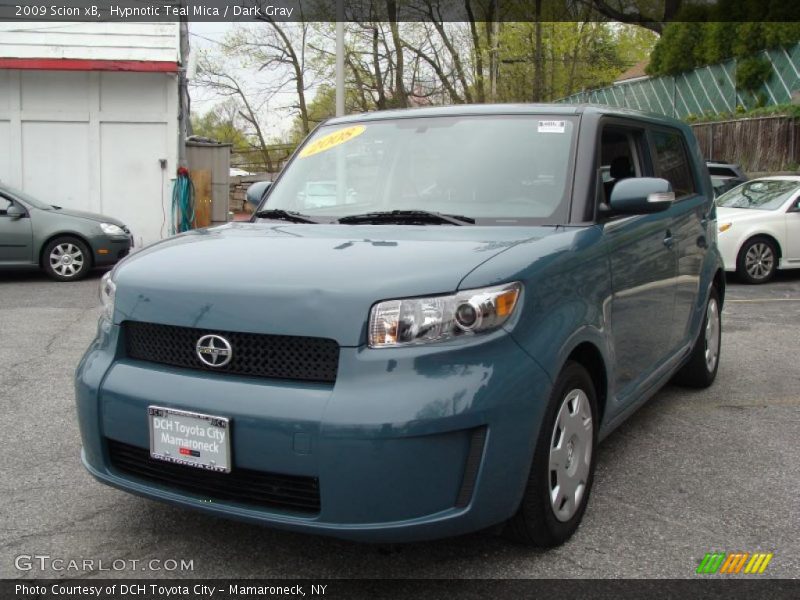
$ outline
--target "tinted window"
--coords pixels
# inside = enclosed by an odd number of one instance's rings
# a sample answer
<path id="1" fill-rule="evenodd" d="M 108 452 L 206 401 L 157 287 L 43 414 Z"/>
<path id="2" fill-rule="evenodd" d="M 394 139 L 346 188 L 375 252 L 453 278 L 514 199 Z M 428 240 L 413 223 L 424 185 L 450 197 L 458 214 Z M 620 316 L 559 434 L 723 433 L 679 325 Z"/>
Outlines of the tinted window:
<path id="1" fill-rule="evenodd" d="M 654 131 L 653 136 L 655 155 L 655 162 L 656 176 L 667 180 L 671 183 L 676 199 L 694 193 L 696 189 L 682 136 L 678 133 L 659 131 Z"/>
<path id="2" fill-rule="evenodd" d="M 9 200 L 2 196 L 0 196 L 0 215 L 2 215 L 6 214 L 7 208 L 12 204 Z"/>
<path id="3" fill-rule="evenodd" d="M 623 128 L 616 126 L 608 126 L 603 129 L 601 140 L 600 158 L 601 162 L 600 170 L 602 178 L 602 188 L 604 192 L 605 202 L 609 202 L 612 191 L 618 181 L 626 178 L 643 176 L 642 169 L 643 162 L 641 152 L 643 130 Z"/>
<path id="4" fill-rule="evenodd" d="M 715 176 L 732 177 L 736 177 L 739 175 L 731 168 L 727 167 L 709 166 L 708 168 L 710 175 Z"/>

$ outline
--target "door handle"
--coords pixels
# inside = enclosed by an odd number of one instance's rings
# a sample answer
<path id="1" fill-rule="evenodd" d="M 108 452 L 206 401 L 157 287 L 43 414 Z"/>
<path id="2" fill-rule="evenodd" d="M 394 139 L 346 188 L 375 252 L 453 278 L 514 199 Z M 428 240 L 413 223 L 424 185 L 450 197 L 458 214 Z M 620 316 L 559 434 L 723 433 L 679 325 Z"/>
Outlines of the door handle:
<path id="1" fill-rule="evenodd" d="M 670 230 L 666 230 L 666 235 L 663 241 L 664 245 L 668 248 L 670 249 L 673 247 L 674 243 L 674 239 Z"/>

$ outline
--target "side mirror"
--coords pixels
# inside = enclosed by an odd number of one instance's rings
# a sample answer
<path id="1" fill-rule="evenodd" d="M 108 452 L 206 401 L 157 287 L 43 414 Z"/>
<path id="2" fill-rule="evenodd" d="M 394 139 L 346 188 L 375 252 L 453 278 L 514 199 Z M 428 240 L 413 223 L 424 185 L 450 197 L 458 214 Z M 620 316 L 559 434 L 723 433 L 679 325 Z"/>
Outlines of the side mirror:
<path id="1" fill-rule="evenodd" d="M 16 204 L 11 204 L 6 211 L 7 216 L 14 220 L 20 219 L 26 215 L 26 211 L 20 206 Z"/>
<path id="2" fill-rule="evenodd" d="M 667 180 L 659 178 L 638 177 L 619 180 L 613 187 L 609 203 L 611 211 L 618 214 L 645 214 L 659 212 L 666 210 L 670 207 L 675 198 L 671 185 Z"/>
<path id="3" fill-rule="evenodd" d="M 257 182 L 250 185 L 246 192 L 246 202 L 256 207 L 261 203 L 261 201 L 272 185 L 272 181 L 263 181 L 261 182 Z"/>

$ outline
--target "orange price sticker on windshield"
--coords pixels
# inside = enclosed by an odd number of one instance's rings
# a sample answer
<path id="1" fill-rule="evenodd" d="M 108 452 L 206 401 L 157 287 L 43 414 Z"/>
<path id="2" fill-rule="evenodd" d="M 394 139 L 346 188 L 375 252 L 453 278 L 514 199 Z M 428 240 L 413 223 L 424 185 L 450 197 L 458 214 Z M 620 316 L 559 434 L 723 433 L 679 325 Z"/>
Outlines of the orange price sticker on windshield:
<path id="1" fill-rule="evenodd" d="M 366 127 L 362 125 L 358 125 L 345 128 L 323 136 L 312 142 L 304 148 L 299 154 L 299 158 L 304 158 L 329 150 L 329 149 L 344 143 L 358 136 L 364 132 Z"/>

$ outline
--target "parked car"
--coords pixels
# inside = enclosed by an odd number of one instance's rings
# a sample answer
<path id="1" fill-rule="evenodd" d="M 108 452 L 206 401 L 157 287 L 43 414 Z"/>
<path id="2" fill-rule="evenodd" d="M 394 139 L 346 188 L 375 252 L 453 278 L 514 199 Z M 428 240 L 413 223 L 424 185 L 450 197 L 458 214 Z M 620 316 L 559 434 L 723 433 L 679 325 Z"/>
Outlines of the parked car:
<path id="1" fill-rule="evenodd" d="M 565 542 L 580 524 L 592 486 L 598 443 L 670 379 L 698 388 L 711 385 L 718 371 L 725 286 L 711 184 L 691 129 L 679 121 L 605 107 L 483 105 L 378 112 L 329 120 L 310 135 L 263 199 L 252 221 L 190 232 L 150 246 L 127 259 L 101 281 L 103 313 L 96 337 L 77 369 L 76 393 L 85 467 L 100 481 L 132 493 L 213 514 L 288 529 L 370 541 L 408 541 L 456 535 L 504 523 L 509 536 L 525 543 L 547 547 Z M 301 209 L 309 182 L 330 181 L 340 202 Z M 604 166 L 613 177 L 602 184 Z"/>
<path id="2" fill-rule="evenodd" d="M 41 268 L 52 278 L 58 281 L 74 281 L 85 277 L 93 267 L 111 266 L 128 254 L 133 245 L 133 239 L 129 230 L 122 222 L 104 215 L 68 209 L 46 203 L 10 186 L 0 184 L 0 268 Z"/>
<path id="3" fill-rule="evenodd" d="M 706 160 L 706 164 L 710 174 L 715 196 L 718 196 L 748 180 L 747 176 L 742 169 L 740 165 L 723 161 Z"/>
<path id="4" fill-rule="evenodd" d="M 757 284 L 769 281 L 778 269 L 800 268 L 800 176 L 776 176 L 754 179 L 727 192 L 717 199 L 719 230 L 719 247 L 727 271 L 734 272 L 747 283 Z"/>

